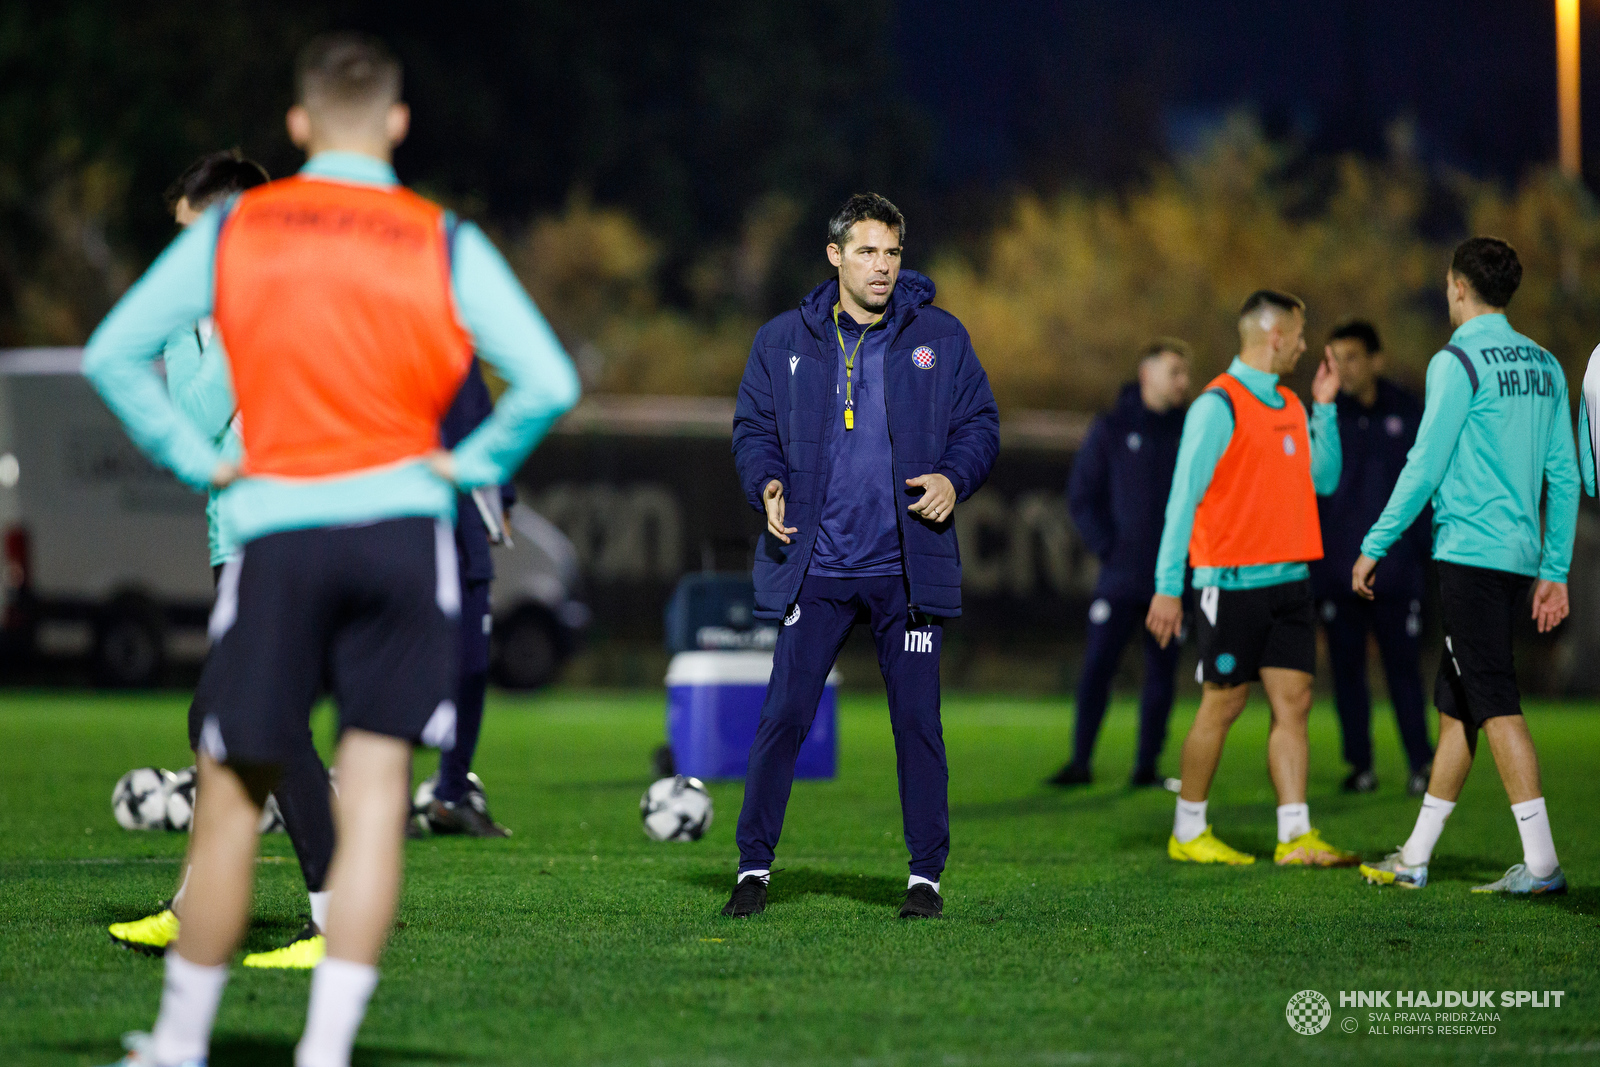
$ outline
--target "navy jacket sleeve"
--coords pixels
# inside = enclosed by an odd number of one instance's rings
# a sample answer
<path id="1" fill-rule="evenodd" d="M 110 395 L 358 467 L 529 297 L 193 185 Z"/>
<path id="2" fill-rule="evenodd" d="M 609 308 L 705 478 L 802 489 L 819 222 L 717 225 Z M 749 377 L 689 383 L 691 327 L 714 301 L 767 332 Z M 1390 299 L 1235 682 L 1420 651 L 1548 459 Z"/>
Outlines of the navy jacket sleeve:
<path id="1" fill-rule="evenodd" d="M 968 335 L 962 329 L 958 371 L 955 377 L 950 420 L 945 452 L 934 470 L 951 479 L 958 502 L 968 498 L 985 482 L 991 470 L 999 449 L 998 410 L 986 374 L 973 349 Z"/>
<path id="2" fill-rule="evenodd" d="M 1085 543 L 1096 556 L 1103 560 L 1109 557 L 1115 544 L 1115 528 L 1110 503 L 1109 459 L 1107 452 L 1108 434 L 1104 417 L 1095 420 L 1074 461 L 1067 488 L 1069 511 Z"/>
<path id="3" fill-rule="evenodd" d="M 762 497 L 765 486 L 775 478 L 788 489 L 788 470 L 779 435 L 775 405 L 770 376 L 761 358 L 762 336 L 758 334 L 740 384 L 733 423 L 732 446 L 741 484 L 752 507 L 759 512 L 764 512 Z"/>

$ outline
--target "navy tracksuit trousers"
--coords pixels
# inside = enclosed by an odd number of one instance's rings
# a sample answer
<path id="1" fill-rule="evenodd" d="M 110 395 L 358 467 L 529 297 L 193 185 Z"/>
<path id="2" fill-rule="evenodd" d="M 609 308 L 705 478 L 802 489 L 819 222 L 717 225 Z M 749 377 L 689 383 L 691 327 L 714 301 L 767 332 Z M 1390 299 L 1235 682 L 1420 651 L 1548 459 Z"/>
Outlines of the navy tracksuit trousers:
<path id="1" fill-rule="evenodd" d="M 1369 631 L 1375 633 L 1400 735 L 1412 773 L 1420 770 L 1433 759 L 1426 721 L 1426 704 L 1420 668 L 1420 600 L 1380 596 L 1373 602 L 1351 595 L 1325 599 L 1318 604 L 1329 646 L 1337 709 L 1340 718 L 1344 759 L 1354 771 L 1364 771 L 1372 769 L 1371 698 L 1368 682 L 1367 657 Z"/>
<path id="2" fill-rule="evenodd" d="M 791 791 L 797 753 L 811 726 L 836 656 L 859 619 L 869 622 L 885 683 L 895 744 L 905 840 L 911 856 L 910 873 L 938 882 L 949 851 L 948 774 L 940 715 L 939 665 L 942 640 L 942 620 L 919 616 L 911 621 L 904 576 L 898 575 L 843 579 L 808 574 L 778 636 L 772 673 L 748 765 L 744 798 L 736 832 L 741 871 L 771 868 Z"/>
<path id="3" fill-rule="evenodd" d="M 455 745 L 441 754 L 435 796 L 445 802 L 456 803 L 462 800 L 470 786 L 468 780 L 484 714 L 489 663 L 490 629 L 490 582 L 486 580 L 464 580 L 462 584 L 458 683 L 455 699 L 457 711 Z"/>
<path id="4" fill-rule="evenodd" d="M 1175 676 L 1180 646 L 1175 639 L 1163 650 L 1143 625 L 1149 608 L 1149 599 L 1099 597 L 1091 604 L 1085 661 L 1077 690 L 1073 764 L 1086 769 L 1090 766 L 1097 738 L 1107 709 L 1110 687 L 1125 648 L 1137 631 L 1143 638 L 1144 666 L 1135 772 L 1154 772 L 1164 744 L 1175 693 Z"/>

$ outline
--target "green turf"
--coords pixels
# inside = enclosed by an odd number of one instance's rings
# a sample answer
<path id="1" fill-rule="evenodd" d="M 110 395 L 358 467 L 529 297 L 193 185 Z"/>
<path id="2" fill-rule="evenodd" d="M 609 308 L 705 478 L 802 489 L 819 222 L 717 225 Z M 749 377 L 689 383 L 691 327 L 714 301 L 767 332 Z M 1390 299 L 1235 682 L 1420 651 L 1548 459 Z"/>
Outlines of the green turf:
<path id="1" fill-rule="evenodd" d="M 1132 709 L 1119 704 L 1108 722 L 1097 770 L 1105 784 L 1067 795 L 1039 785 L 1069 744 L 1069 701 L 952 696 L 947 703 L 953 837 L 945 922 L 896 921 L 905 875 L 889 728 L 881 696 L 845 698 L 839 781 L 797 784 L 767 914 L 749 922 L 718 917 L 731 881 L 740 784 L 715 782 L 716 824 L 699 844 L 652 844 L 640 831 L 636 805 L 662 725 L 659 693 L 562 693 L 493 700 L 479 763 L 498 816 L 517 831 L 509 841 L 430 840 L 411 843 L 401 916 L 358 1048 L 357 1063 L 945 1066 L 1116 1063 L 1569 1063 L 1600 1060 L 1600 840 L 1595 831 L 1600 712 L 1587 705 L 1531 708 L 1559 849 L 1576 891 L 1564 899 L 1516 901 L 1467 894 L 1521 856 L 1516 831 L 1492 767 L 1480 766 L 1449 825 L 1425 893 L 1370 889 L 1351 871 L 1183 868 L 1165 859 L 1172 796 L 1122 787 L 1132 746 Z M 185 766 L 181 696 L 10 695 L 0 697 L 0 1063 L 108 1062 L 121 1030 L 149 1027 L 160 991 L 159 963 L 111 947 L 103 925 L 140 914 L 171 890 L 184 838 L 118 830 L 107 803 L 115 777 L 133 765 Z M 1391 721 L 1378 722 L 1380 793 L 1342 797 L 1333 715 L 1319 706 L 1313 726 L 1312 817 L 1334 842 L 1378 855 L 1405 837 L 1413 818 Z M 1368 1035 L 1364 1012 L 1338 1009 L 1338 989 L 1565 989 L 1561 1009 L 1502 1009 L 1495 1036 Z M 306 975 L 234 971 L 219 1020 L 213 1064 L 289 1063 L 305 1005 Z M 1218 832 L 1233 845 L 1271 857 L 1274 803 L 1264 770 L 1265 712 L 1255 703 L 1234 731 L 1211 806 Z M 285 837 L 267 838 L 249 947 L 271 946 L 298 928 L 306 901 Z M 1287 998 L 1308 987 L 1334 1000 L 1333 1026 L 1317 1036 L 1298 1036 L 1284 1021 Z M 1192 703 L 1175 714 L 1173 750 L 1192 714 Z M 1339 1023 L 1360 1015 L 1363 1032 L 1346 1036 Z"/>

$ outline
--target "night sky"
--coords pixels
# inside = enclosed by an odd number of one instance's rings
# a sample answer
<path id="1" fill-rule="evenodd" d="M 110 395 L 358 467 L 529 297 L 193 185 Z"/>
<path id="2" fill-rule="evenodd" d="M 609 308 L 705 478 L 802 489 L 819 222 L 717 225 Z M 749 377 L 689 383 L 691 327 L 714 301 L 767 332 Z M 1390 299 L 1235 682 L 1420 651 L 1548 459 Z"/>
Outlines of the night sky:
<path id="1" fill-rule="evenodd" d="M 1051 183 L 1052 174 L 1113 181 L 1132 175 L 1154 154 L 1188 145 L 1232 108 L 1250 106 L 1271 132 L 1296 137 L 1313 149 L 1383 151 L 1385 128 L 1398 117 L 1412 119 L 1424 159 L 1510 180 L 1556 153 L 1554 0 L 1250 0 L 1070 0 L 1066 2 L 919 0 L 897 5 L 895 44 L 905 86 L 934 121 L 933 181 L 944 184 Z M 1588 145 L 1600 147 L 1600 4 L 1586 0 L 1584 38 L 1590 65 L 1584 94 Z"/>

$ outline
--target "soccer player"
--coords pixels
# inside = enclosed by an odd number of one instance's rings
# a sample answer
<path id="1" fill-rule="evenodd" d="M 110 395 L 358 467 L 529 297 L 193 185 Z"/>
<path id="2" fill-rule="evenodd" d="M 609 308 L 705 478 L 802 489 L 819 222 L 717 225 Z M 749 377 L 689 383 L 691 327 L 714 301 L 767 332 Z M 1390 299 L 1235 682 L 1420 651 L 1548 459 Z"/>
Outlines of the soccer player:
<path id="1" fill-rule="evenodd" d="M 324 955 L 328 894 L 324 885 L 335 842 L 328 777 L 308 728 L 300 737 L 294 757 L 287 762 L 274 792 L 310 895 L 310 921 L 281 949 L 247 955 L 241 963 L 249 967 L 309 969 Z M 177 329 L 162 352 L 169 395 L 175 407 L 231 462 L 241 459 L 242 447 L 235 424 L 236 405 L 222 347 L 210 317 Z M 210 205 L 268 181 L 264 168 L 233 150 L 211 153 L 192 164 L 167 192 L 168 206 L 179 224 L 186 227 L 199 220 Z M 135 921 L 110 925 L 109 933 L 114 942 L 141 952 L 159 953 L 178 938 L 188 864 L 173 899 L 157 913 Z M 207 503 L 209 548 L 214 580 L 238 547 L 218 519 L 218 493 L 212 492 Z M 198 752 L 201 721 L 192 702 L 188 718 L 190 748 Z"/>
<path id="2" fill-rule="evenodd" d="M 488 529 L 475 501 L 465 493 L 457 495 L 454 535 L 460 566 L 462 603 L 456 707 L 456 743 L 441 755 L 434 795 L 423 816 L 430 830 L 435 834 L 481 837 L 507 837 L 512 833 L 490 816 L 485 795 L 470 786 L 469 777 L 483 719 L 488 678 L 492 621 L 489 590 L 494 576 Z M 475 360 L 463 385 L 441 424 L 442 443 L 454 448 L 491 414 L 494 404 Z M 516 497 L 508 484 L 490 494 L 503 517 Z"/>
<path id="3" fill-rule="evenodd" d="M 389 159 L 408 127 L 398 64 L 382 45 L 364 38 L 335 35 L 314 40 L 301 57 L 288 131 L 311 158 L 298 176 L 259 187 L 210 210 L 176 240 L 98 328 L 85 354 L 85 371 L 140 445 L 191 485 L 224 487 L 220 517 L 243 547 L 225 566 L 211 623 L 212 657 L 196 699 L 202 719 L 197 807 L 181 940 L 168 952 L 161 1006 L 153 1034 L 133 1040 L 125 1064 L 201 1064 L 250 897 L 259 810 L 293 750 L 327 670 L 339 710 L 337 841 L 331 870 L 327 954 L 313 973 L 307 1026 L 295 1053 L 297 1067 L 344 1067 L 377 978 L 376 964 L 397 904 L 412 746 L 450 747 L 460 591 L 450 520 L 457 489 L 503 484 L 544 429 L 577 399 L 577 375 L 551 332 L 482 232 L 398 186 Z M 211 314 L 226 345 L 245 447 L 242 472 L 176 411 L 149 364 L 172 330 Z M 491 418 L 450 453 L 439 449 L 439 422 L 461 386 L 474 351 L 493 364 L 509 386 Z"/>
<path id="4" fill-rule="evenodd" d="M 743 918 L 765 910 L 770 872 L 789 799 L 798 749 L 811 727 L 834 659 L 860 616 L 870 625 L 887 689 L 911 873 L 900 917 L 941 917 L 940 878 L 949 849 L 947 769 L 940 719 L 939 671 L 943 619 L 960 614 L 960 562 L 951 512 L 986 481 L 998 449 L 998 412 L 990 387 L 962 325 L 933 304 L 935 285 L 922 275 L 900 269 L 905 220 L 895 205 L 876 193 L 852 196 L 829 221 L 827 255 L 838 274 L 758 332 L 738 394 L 732 444 L 747 499 L 768 520 L 754 566 L 757 616 L 783 620 L 758 729 L 751 751 L 736 838 L 741 856 L 735 888 L 722 914 Z"/>
<path id="5" fill-rule="evenodd" d="M 1123 387 L 1114 409 L 1095 420 L 1074 462 L 1067 493 L 1070 511 L 1086 543 L 1101 561 L 1089 619 L 1088 641 L 1077 696 L 1073 755 L 1049 783 L 1068 787 L 1092 782 L 1091 763 L 1097 736 L 1105 714 L 1111 682 L 1128 641 L 1139 631 L 1154 590 L 1154 572 L 1164 509 L 1169 493 L 1189 394 L 1190 348 L 1182 339 L 1160 337 L 1144 347 L 1136 381 Z M 1138 748 L 1130 784 L 1137 787 L 1161 784 L 1157 769 L 1172 706 L 1179 645 L 1175 641 L 1161 647 L 1148 632 L 1144 639 L 1144 673 L 1140 709 Z"/>
<path id="6" fill-rule="evenodd" d="M 1372 601 L 1354 596 L 1348 577 L 1363 537 L 1377 519 L 1392 492 L 1421 422 L 1422 406 L 1413 395 L 1381 375 L 1384 357 L 1376 327 L 1358 318 L 1341 323 L 1332 332 L 1325 351 L 1340 369 L 1341 389 L 1336 401 L 1342 458 L 1340 482 L 1319 508 L 1324 556 L 1310 565 L 1313 589 L 1327 638 L 1345 759 L 1351 770 L 1341 786 L 1347 792 L 1366 793 L 1378 788 L 1373 763 L 1367 648 L 1370 634 L 1375 634 L 1397 723 L 1410 768 L 1409 791 L 1420 797 L 1425 790 L 1432 753 L 1425 716 L 1425 700 L 1420 669 L 1421 608 L 1424 600 L 1429 522 L 1421 515 L 1392 547 Z"/>
<path id="7" fill-rule="evenodd" d="M 1427 369 L 1425 410 L 1418 438 L 1386 507 L 1366 537 L 1352 571 L 1352 589 L 1369 600 L 1375 593 L 1374 571 L 1431 498 L 1445 647 L 1434 692 L 1441 723 L 1434 764 L 1415 827 L 1402 848 L 1360 870 L 1371 884 L 1425 887 L 1429 860 L 1471 768 L 1481 729 L 1505 787 L 1523 846 L 1523 859 L 1497 880 L 1472 891 L 1533 895 L 1564 892 L 1568 886 L 1553 843 L 1535 748 L 1521 709 L 1513 652 L 1513 624 L 1529 611 L 1540 633 L 1550 631 L 1568 615 L 1567 575 L 1575 536 L 1579 483 L 1564 370 L 1550 353 L 1511 327 L 1504 312 L 1523 278 L 1520 261 L 1512 246 L 1493 237 L 1474 237 L 1457 245 L 1444 283 L 1454 334 Z"/>
<path id="8" fill-rule="evenodd" d="M 1307 727 L 1316 654 L 1313 609 L 1307 562 L 1322 555 L 1316 496 L 1331 492 L 1339 481 L 1341 459 L 1334 401 L 1341 382 L 1332 359 L 1320 360 L 1313 384 L 1314 414 L 1309 424 L 1303 403 L 1278 380 L 1294 369 L 1306 347 L 1304 303 L 1292 295 L 1263 289 L 1248 296 L 1239 313 L 1240 355 L 1198 397 L 1187 413 L 1163 529 L 1147 626 L 1163 647 L 1174 638 L 1182 622 L 1181 593 L 1186 555 L 1194 568 L 1193 586 L 1198 590 L 1197 642 L 1203 698 L 1181 754 L 1181 786 L 1168 853 L 1178 861 L 1239 865 L 1253 863 L 1254 857 L 1229 847 L 1214 835 L 1206 817 L 1207 799 L 1228 730 L 1244 708 L 1250 683 L 1259 679 L 1272 709 L 1267 761 L 1278 799 L 1275 862 L 1280 865 L 1349 866 L 1356 856 L 1330 846 L 1312 826 L 1306 801 Z"/>

